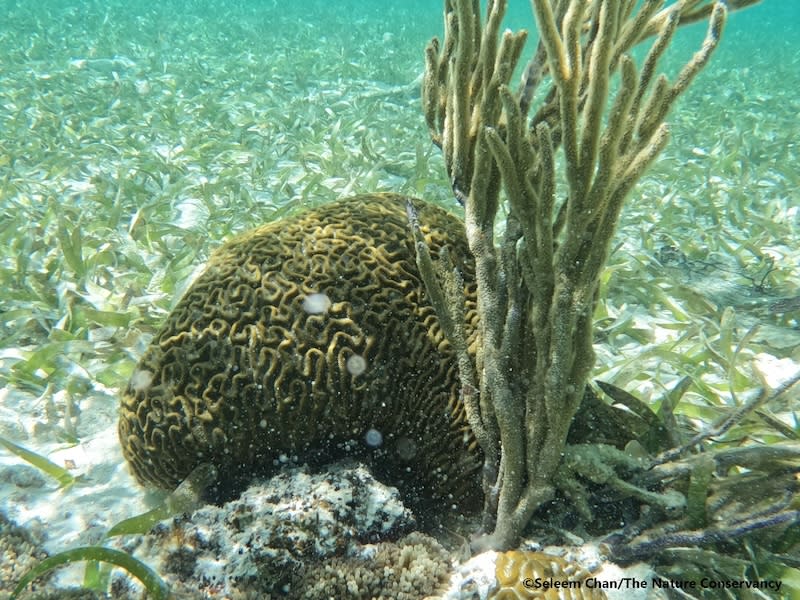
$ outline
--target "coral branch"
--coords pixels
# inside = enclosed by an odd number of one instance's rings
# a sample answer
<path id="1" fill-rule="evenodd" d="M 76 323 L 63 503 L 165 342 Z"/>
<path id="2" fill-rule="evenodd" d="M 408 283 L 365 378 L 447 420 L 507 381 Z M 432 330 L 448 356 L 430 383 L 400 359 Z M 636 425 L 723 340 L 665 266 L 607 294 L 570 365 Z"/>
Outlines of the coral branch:
<path id="1" fill-rule="evenodd" d="M 526 32 L 499 32 L 507 0 L 489 1 L 483 24 L 477 0 L 446 0 L 444 48 L 434 39 L 426 50 L 423 106 L 433 142 L 440 146 L 456 198 L 464 205 L 466 235 L 476 268 L 480 344 L 474 361 L 460 360 L 470 416 L 486 458 L 484 488 L 487 499 L 484 526 L 495 526 L 483 543 L 500 549 L 513 545 L 534 512 L 554 495 L 570 424 L 579 407 L 594 359 L 592 344 L 592 317 L 599 281 L 624 202 L 638 180 L 668 142 L 667 112 L 707 62 L 718 44 L 727 14 L 725 3 L 687 0 L 664 5 L 663 0 L 530 0 L 539 35 L 538 46 L 523 71 L 523 82 L 515 95 L 508 86 L 527 38 Z M 678 25 L 708 17 L 709 27 L 704 43 L 672 82 L 656 75 L 657 63 L 669 46 Z M 450 276 L 426 267 L 425 248 L 418 247 L 421 272 L 429 271 L 425 282 L 444 324 L 457 318 L 445 305 L 459 302 L 441 290 L 453 287 Z M 661 496 L 613 477 L 615 488 L 657 504 Z M 635 45 L 656 36 L 638 70 L 630 52 Z M 549 85 L 537 110 L 529 117 L 533 102 L 542 85 Z M 699 495 L 705 480 L 696 477 L 694 495 Z M 620 86 L 610 85 L 615 74 L 620 72 Z M 505 231 L 498 248 L 494 232 Z M 447 324 L 454 337 L 460 328 Z M 703 519 L 698 508 L 693 519 Z"/>

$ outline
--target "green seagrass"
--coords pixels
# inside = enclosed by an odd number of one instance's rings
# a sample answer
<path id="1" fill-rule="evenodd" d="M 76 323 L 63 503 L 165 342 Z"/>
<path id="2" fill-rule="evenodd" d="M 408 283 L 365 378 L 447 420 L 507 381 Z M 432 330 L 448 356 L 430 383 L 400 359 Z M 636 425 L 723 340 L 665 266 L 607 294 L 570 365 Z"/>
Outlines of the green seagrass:
<path id="1" fill-rule="evenodd" d="M 455 356 L 426 297 L 416 265 L 413 243 L 407 222 L 405 197 L 384 193 L 346 199 L 256 228 L 228 241 L 212 255 L 204 272 L 188 289 L 142 357 L 122 396 L 119 435 L 125 457 L 139 482 L 172 490 L 200 463 L 213 463 L 227 481 L 268 473 L 283 456 L 318 461 L 350 455 L 369 458 L 376 470 L 404 491 L 423 498 L 457 500 L 479 497 L 478 472 L 483 458 L 469 429 L 460 396 Z M 445 245 L 455 257 L 469 256 L 461 222 L 444 211 L 414 199 L 423 234 L 434 256 Z M 476 319 L 473 265 L 462 264 L 471 341 L 474 347 Z M 322 293 L 331 301 L 326 313 L 309 312 L 303 301 Z M 353 355 L 365 359 L 365 370 L 353 369 Z"/>

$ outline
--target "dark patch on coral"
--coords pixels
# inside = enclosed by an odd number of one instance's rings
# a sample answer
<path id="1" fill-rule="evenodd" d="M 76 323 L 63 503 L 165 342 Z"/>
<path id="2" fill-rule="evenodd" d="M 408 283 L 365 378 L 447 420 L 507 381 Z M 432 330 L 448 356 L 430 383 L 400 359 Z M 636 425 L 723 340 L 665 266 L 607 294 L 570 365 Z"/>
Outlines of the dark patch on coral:
<path id="1" fill-rule="evenodd" d="M 196 554 L 187 548 L 183 547 L 179 547 L 168 554 L 165 560 L 164 569 L 167 572 L 176 575 L 181 579 L 186 579 L 193 576 L 196 564 Z"/>

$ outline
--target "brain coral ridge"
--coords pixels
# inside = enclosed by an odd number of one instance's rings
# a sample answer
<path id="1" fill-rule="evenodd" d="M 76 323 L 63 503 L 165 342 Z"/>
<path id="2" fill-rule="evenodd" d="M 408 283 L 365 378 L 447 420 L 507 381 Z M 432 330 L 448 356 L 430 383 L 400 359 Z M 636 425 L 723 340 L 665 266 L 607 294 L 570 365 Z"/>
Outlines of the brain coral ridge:
<path id="1" fill-rule="evenodd" d="M 605 600 L 606 596 L 604 592 L 586 584 L 586 579 L 590 577 L 590 573 L 582 569 L 578 564 L 560 557 L 538 552 L 509 551 L 498 555 L 496 566 L 497 587 L 488 595 L 488 600 L 524 600 L 528 599 L 549 600 Z"/>
<path id="2" fill-rule="evenodd" d="M 204 271 L 182 297 L 143 356 L 122 395 L 119 434 L 124 455 L 140 483 L 172 489 L 201 463 L 213 463 L 230 483 L 269 472 L 283 456 L 298 456 L 301 460 L 322 461 L 349 455 L 366 456 L 378 473 L 413 497 L 459 501 L 478 495 L 477 473 L 482 460 L 460 401 L 455 358 L 427 298 L 415 262 L 414 248 L 407 222 L 405 197 L 384 193 L 345 199 L 254 229 L 228 241 L 212 254 Z M 424 236 L 434 256 L 446 245 L 454 256 L 469 257 L 460 220 L 441 209 L 413 199 Z M 462 267 L 473 346 L 476 320 L 473 265 L 465 263 Z"/>

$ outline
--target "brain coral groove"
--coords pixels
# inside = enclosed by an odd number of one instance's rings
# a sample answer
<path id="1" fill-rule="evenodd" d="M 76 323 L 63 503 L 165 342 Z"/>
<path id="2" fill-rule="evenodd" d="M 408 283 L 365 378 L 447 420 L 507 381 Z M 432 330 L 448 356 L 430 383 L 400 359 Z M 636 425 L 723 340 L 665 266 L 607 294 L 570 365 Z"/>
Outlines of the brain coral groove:
<path id="1" fill-rule="evenodd" d="M 141 359 L 122 396 L 119 432 L 123 453 L 140 483 L 172 489 L 200 463 L 214 463 L 230 480 L 270 472 L 280 455 L 299 456 L 301 460 L 325 460 L 351 454 L 368 457 L 376 470 L 403 491 L 422 498 L 463 500 L 478 495 L 477 472 L 482 461 L 459 398 L 456 359 L 427 300 L 416 266 L 402 195 L 384 194 L 349 198 L 256 228 L 230 240 L 213 253 L 205 270 L 185 293 Z M 460 221 L 442 210 L 415 200 L 422 230 L 434 256 L 446 244 L 454 256 L 469 256 Z M 476 323 L 473 265 L 463 264 L 468 314 L 473 340 Z M 321 292 L 332 301 L 326 313 L 312 315 L 303 308 L 304 299 Z M 346 361 L 357 354 L 367 362 L 363 373 L 351 374 Z M 370 449 L 364 441 L 367 431 L 374 429 L 382 434 L 382 445 Z"/>

